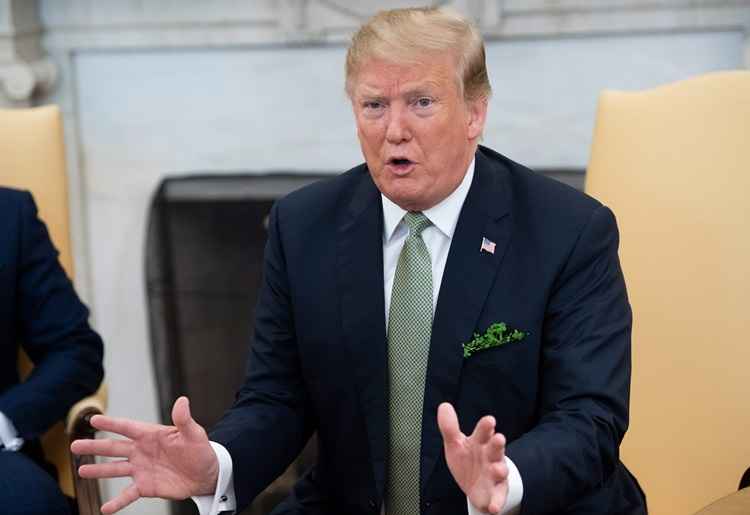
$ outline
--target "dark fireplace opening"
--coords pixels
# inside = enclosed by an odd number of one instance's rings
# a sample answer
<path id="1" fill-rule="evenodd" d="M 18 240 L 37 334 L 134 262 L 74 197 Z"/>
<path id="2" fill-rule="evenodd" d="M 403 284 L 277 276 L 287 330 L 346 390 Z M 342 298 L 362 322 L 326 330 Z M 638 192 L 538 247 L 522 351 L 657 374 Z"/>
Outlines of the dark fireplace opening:
<path id="1" fill-rule="evenodd" d="M 206 428 L 213 426 L 232 403 L 244 377 L 253 334 L 254 311 L 260 284 L 268 213 L 276 199 L 324 176 L 283 174 L 263 175 L 242 174 L 238 175 L 193 175 L 167 178 L 162 182 L 153 198 L 150 211 L 146 247 L 146 287 L 154 368 L 158 393 L 161 423 L 171 424 L 171 407 L 177 396 L 186 395 L 190 398 L 192 415 Z M 314 447 L 309 446 L 284 475 L 259 496 L 245 514 L 267 514 L 288 492 L 292 483 L 314 460 Z M 179 515 L 198 513 L 191 501 L 172 503 L 172 514 Z"/>

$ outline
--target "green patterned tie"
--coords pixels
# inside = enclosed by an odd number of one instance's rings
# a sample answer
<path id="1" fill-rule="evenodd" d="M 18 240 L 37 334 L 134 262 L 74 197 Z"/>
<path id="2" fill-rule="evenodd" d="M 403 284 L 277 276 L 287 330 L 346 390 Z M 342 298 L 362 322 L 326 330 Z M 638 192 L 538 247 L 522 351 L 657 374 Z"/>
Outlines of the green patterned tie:
<path id="1" fill-rule="evenodd" d="M 420 497 L 419 488 L 422 416 L 425 380 L 433 317 L 433 293 L 431 260 L 429 252 L 421 236 L 422 231 L 432 223 L 420 212 L 409 212 L 403 218 L 410 231 L 399 257 L 393 285 L 388 324 L 388 351 L 390 384 L 389 399 L 390 434 L 386 502 L 387 515 L 418 515 L 420 511 Z"/>

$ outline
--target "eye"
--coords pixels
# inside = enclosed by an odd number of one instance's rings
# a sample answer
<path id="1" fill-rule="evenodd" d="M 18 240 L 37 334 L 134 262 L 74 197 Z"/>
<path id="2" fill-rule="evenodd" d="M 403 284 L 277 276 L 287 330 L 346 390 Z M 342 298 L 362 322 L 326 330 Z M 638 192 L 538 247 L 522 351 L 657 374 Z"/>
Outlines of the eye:
<path id="1" fill-rule="evenodd" d="M 362 103 L 362 107 L 366 110 L 376 110 L 380 109 L 384 106 L 381 102 L 377 101 L 365 101 L 363 102 Z"/>
<path id="2" fill-rule="evenodd" d="M 364 118 L 373 120 L 381 118 L 387 109 L 387 104 L 383 100 L 373 99 L 375 100 L 367 99 L 362 99 L 360 102 L 360 113 Z"/>
<path id="3" fill-rule="evenodd" d="M 429 97 L 420 97 L 415 100 L 414 104 L 416 107 L 424 109 L 424 108 L 428 108 L 432 106 L 435 100 Z"/>

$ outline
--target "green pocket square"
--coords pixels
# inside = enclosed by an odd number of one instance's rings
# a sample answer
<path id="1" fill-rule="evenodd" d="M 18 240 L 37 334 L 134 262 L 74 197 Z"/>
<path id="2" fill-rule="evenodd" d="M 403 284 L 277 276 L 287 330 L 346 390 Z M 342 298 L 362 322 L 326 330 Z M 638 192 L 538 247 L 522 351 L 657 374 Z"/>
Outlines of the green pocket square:
<path id="1" fill-rule="evenodd" d="M 495 323 L 489 326 L 483 335 L 476 333 L 471 341 L 463 344 L 463 353 L 465 359 L 469 357 L 477 352 L 516 341 L 520 341 L 526 337 L 528 333 L 510 328 L 506 323 Z"/>

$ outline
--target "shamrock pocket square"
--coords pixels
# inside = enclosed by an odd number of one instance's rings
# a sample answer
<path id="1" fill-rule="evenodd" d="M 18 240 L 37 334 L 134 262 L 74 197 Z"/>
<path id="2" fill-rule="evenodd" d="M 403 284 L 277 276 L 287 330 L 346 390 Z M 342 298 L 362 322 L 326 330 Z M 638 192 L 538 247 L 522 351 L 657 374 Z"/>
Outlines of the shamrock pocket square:
<path id="1" fill-rule="evenodd" d="M 515 341 L 520 341 L 526 337 L 528 333 L 515 329 L 510 328 L 507 324 L 501 322 L 499 323 L 494 323 L 488 327 L 483 335 L 474 332 L 474 338 L 469 342 L 463 344 L 463 352 L 464 358 L 468 358 L 473 354 L 480 351 L 500 346 Z"/>

